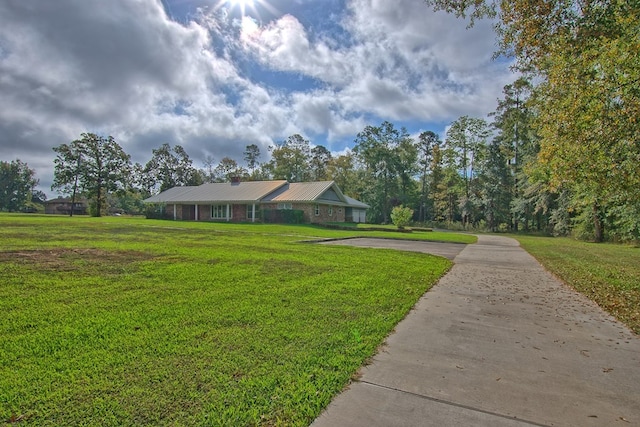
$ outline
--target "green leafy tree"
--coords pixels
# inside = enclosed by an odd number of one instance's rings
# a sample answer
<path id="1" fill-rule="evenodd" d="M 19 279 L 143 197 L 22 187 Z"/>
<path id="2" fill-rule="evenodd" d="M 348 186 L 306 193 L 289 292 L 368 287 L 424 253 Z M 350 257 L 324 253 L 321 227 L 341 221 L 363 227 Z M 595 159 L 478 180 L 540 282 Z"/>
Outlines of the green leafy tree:
<path id="1" fill-rule="evenodd" d="M 451 225 L 456 221 L 460 220 L 460 198 L 463 193 L 464 185 L 462 177 L 457 168 L 457 156 L 454 150 L 450 147 L 445 147 L 442 150 L 438 147 L 434 149 L 432 181 L 431 185 L 434 203 L 434 219 L 439 222 L 445 222 Z"/>
<path id="2" fill-rule="evenodd" d="M 355 197 L 356 193 L 354 188 L 356 181 L 355 161 L 352 152 L 335 157 L 333 157 L 328 161 L 327 168 L 327 178 L 336 182 L 338 186 L 344 193 Z"/>
<path id="3" fill-rule="evenodd" d="M 483 119 L 463 116 L 453 122 L 447 133 L 446 140 L 449 155 L 455 159 L 454 164 L 461 173 L 463 181 L 463 193 L 459 195 L 459 201 L 462 214 L 463 225 L 467 226 L 474 221 L 476 212 L 472 195 L 472 185 L 474 181 L 476 171 L 477 163 L 482 162 L 486 146 L 486 141 L 489 135 L 489 128 L 487 122 Z"/>
<path id="4" fill-rule="evenodd" d="M 417 151 L 418 165 L 420 172 L 420 195 L 418 220 L 422 222 L 426 221 L 428 217 L 428 213 L 431 205 L 429 179 L 430 175 L 433 171 L 434 159 L 434 151 L 439 149 L 441 142 L 439 136 L 435 133 L 431 131 L 425 131 L 420 134 L 416 145 Z"/>
<path id="5" fill-rule="evenodd" d="M 507 223 L 510 221 L 510 204 L 512 196 L 512 181 L 505 156 L 498 139 L 495 140 L 486 147 L 486 153 L 482 157 L 482 161 L 479 165 L 478 172 L 478 192 L 477 196 L 480 207 L 488 229 L 493 232 L 498 231 L 500 224 Z"/>
<path id="6" fill-rule="evenodd" d="M 158 148 L 152 150 L 152 157 L 145 165 L 142 172 L 142 186 L 148 193 L 152 194 L 164 191 L 177 186 L 182 186 L 199 185 L 203 183 L 204 179 L 203 175 L 192 165 L 192 161 L 187 153 L 182 146 L 176 145 L 172 148 L 168 143 L 164 143 Z"/>
<path id="7" fill-rule="evenodd" d="M 311 175 L 309 162 L 311 157 L 310 142 L 299 134 L 295 134 L 290 136 L 280 144 L 270 148 L 272 157 L 271 164 L 272 174 L 275 179 L 284 179 L 290 182 L 304 182 L 309 180 Z"/>
<path id="8" fill-rule="evenodd" d="M 401 192 L 398 180 L 399 174 L 403 169 L 404 161 L 400 158 L 401 144 L 410 137 L 404 129 L 397 130 L 392 123 L 385 121 L 379 126 L 367 126 L 357 136 L 355 140 L 354 153 L 357 157 L 359 162 L 364 168 L 364 183 L 365 189 L 364 198 L 371 207 L 370 214 L 375 222 L 388 222 L 392 205 L 392 198 L 396 199 Z"/>
<path id="9" fill-rule="evenodd" d="M 397 201 L 404 205 L 411 204 L 415 201 L 417 192 L 417 184 L 414 178 L 418 171 L 418 165 L 417 161 L 418 153 L 418 149 L 414 141 L 406 132 L 403 128 L 401 131 L 402 136 L 395 150 L 395 167 L 399 182 L 399 191 L 396 197 Z"/>
<path id="10" fill-rule="evenodd" d="M 58 190 L 66 194 L 75 193 L 78 188 L 91 200 L 91 211 L 94 216 L 100 217 L 106 206 L 106 197 L 110 192 L 123 191 L 130 184 L 131 166 L 130 156 L 126 154 L 112 136 L 104 137 L 91 133 L 82 133 L 81 139 L 75 140 L 68 144 L 63 144 L 53 149 L 57 154 L 55 161 L 54 178 L 51 190 Z"/>
<path id="11" fill-rule="evenodd" d="M 31 201 L 34 194 L 34 187 L 38 184 L 38 180 L 36 179 L 34 170 L 30 169 L 26 163 L 17 159 L 10 162 L 0 161 L 0 210 L 4 211 L 15 212 L 24 210 Z"/>
<path id="12" fill-rule="evenodd" d="M 391 212 L 390 216 L 393 223 L 399 230 L 410 224 L 413 217 L 414 212 L 411 208 L 400 205 L 394 207 Z"/>
<path id="13" fill-rule="evenodd" d="M 255 144 L 251 144 L 246 146 L 244 153 L 243 151 L 245 161 L 253 179 L 256 173 L 256 171 L 260 164 L 259 160 L 261 153 L 259 147 Z"/>
<path id="14" fill-rule="evenodd" d="M 639 127 L 637 119 L 640 115 L 640 72 L 638 24 L 640 20 L 640 4 L 636 1 L 523 1 L 426 0 L 433 7 L 476 19 L 485 16 L 497 17 L 498 52 L 516 57 L 516 69 L 540 82 L 534 87 L 532 101 L 536 111 L 535 129 L 540 138 L 540 148 L 536 168 L 540 169 L 539 176 L 544 176 L 547 189 L 558 194 L 567 190 L 572 196 L 571 208 L 575 210 L 577 223 L 584 230 L 590 230 L 592 240 L 603 241 L 608 226 L 611 236 L 621 240 L 639 240 L 637 211 L 640 198 L 640 176 L 637 166 L 640 161 Z"/>
<path id="15" fill-rule="evenodd" d="M 246 179 L 248 175 L 247 170 L 238 165 L 236 161 L 228 157 L 224 157 L 217 166 L 214 170 L 215 182 L 230 182 L 232 178 L 237 177 Z"/>
<path id="16" fill-rule="evenodd" d="M 328 179 L 328 173 L 327 169 L 332 157 L 331 153 L 325 146 L 319 145 L 311 149 L 310 167 L 311 179 L 315 181 L 323 181 Z"/>
<path id="17" fill-rule="evenodd" d="M 549 211 L 539 203 L 542 199 L 537 196 L 551 196 L 549 192 L 545 191 L 543 187 L 534 185 L 526 169 L 535 163 L 539 149 L 537 142 L 538 139 L 532 127 L 534 116 L 529 107 L 529 99 L 532 87 L 529 81 L 524 78 L 519 78 L 513 83 L 505 86 L 503 90 L 504 97 L 498 101 L 498 106 L 495 112 L 489 114 L 494 117 L 493 125 L 498 133 L 496 140 L 499 144 L 504 155 L 507 159 L 513 176 L 511 193 L 512 197 L 511 210 L 512 214 L 511 227 L 517 232 L 521 223 L 526 231 L 533 215 L 546 215 Z M 540 218 L 537 224 L 540 228 Z M 538 191 L 544 193 L 539 195 Z"/>

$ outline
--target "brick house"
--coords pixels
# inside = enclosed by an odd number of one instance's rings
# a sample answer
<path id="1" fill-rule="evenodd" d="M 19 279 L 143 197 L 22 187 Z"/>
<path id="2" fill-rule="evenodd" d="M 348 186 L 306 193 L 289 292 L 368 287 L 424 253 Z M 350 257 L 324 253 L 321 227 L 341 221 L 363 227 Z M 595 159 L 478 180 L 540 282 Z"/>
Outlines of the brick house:
<path id="1" fill-rule="evenodd" d="M 143 201 L 149 204 L 158 204 L 163 207 L 165 216 L 177 220 L 251 222 L 261 221 L 268 214 L 289 210 L 301 212 L 303 223 L 350 222 L 365 222 L 367 205 L 343 194 L 334 181 L 291 183 L 284 181 L 256 181 L 242 182 L 235 180 L 229 183 L 212 183 L 196 186 L 174 187 Z"/>
<path id="2" fill-rule="evenodd" d="M 45 214 L 53 214 L 70 215 L 72 206 L 73 206 L 73 214 L 79 215 L 83 215 L 87 214 L 88 204 L 87 199 L 76 199 L 74 204 L 70 197 L 57 197 L 56 199 L 52 199 L 44 202 L 45 210 Z"/>

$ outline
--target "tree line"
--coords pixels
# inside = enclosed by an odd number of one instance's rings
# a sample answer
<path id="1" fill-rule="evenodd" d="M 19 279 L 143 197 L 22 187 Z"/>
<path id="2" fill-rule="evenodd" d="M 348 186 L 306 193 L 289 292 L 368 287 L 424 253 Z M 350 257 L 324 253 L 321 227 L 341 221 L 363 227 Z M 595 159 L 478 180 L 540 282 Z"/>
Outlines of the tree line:
<path id="1" fill-rule="evenodd" d="M 601 241 L 606 238 L 627 241 L 640 238 L 640 103 L 640 25 L 640 3 L 636 1 L 604 0 L 600 1 L 566 0 L 497 2 L 493 0 L 424 0 L 436 10 L 442 10 L 469 19 L 472 26 L 477 19 L 488 17 L 494 19 L 498 46 L 497 54 L 515 58 L 515 68 L 529 84 L 512 86 L 513 94 L 524 88 L 529 92 L 527 99 L 514 98 L 519 107 L 515 114 L 526 116 L 507 119 L 524 126 L 513 127 L 513 137 L 530 139 L 529 151 L 524 151 L 516 157 L 518 188 L 513 208 L 516 213 L 532 210 L 549 215 L 555 232 L 564 233 L 571 231 L 580 237 Z"/>
<path id="2" fill-rule="evenodd" d="M 206 160 L 203 168 L 195 168 L 183 147 L 164 144 L 152 151 L 151 159 L 145 164 L 134 164 L 111 137 L 83 134 L 79 140 L 56 147 L 54 189 L 70 195 L 78 190 L 92 200 L 92 213 L 100 215 L 108 204 L 130 212 L 140 208 L 143 198 L 177 185 L 196 185 L 229 180 L 232 175 L 247 180 L 284 179 L 289 181 L 334 180 L 345 193 L 369 204 L 369 222 L 389 222 L 392 209 L 401 205 L 414 210 L 414 221 L 473 229 L 524 231 L 536 230 L 557 235 L 573 235 L 590 240 L 640 241 L 640 70 L 639 3 L 615 1 L 589 2 L 578 1 L 516 2 L 426 0 L 435 8 L 475 19 L 495 17 L 500 54 L 514 57 L 521 77 L 505 87 L 496 109 L 485 118 L 461 117 L 452 122 L 443 138 L 428 130 L 414 137 L 387 121 L 366 127 L 355 137 L 353 150 L 338 156 L 296 134 L 270 148 L 270 161 L 262 162 L 258 146 L 246 145 L 243 165 L 228 157 Z M 35 185 L 32 171 L 20 160 L 1 164 L 2 178 L 0 209 L 12 210 L 30 195 L 9 197 Z M 22 184 L 14 186 L 6 183 L 6 175 L 22 177 Z"/>
<path id="3" fill-rule="evenodd" d="M 336 157 L 322 145 L 315 145 L 297 133 L 270 148 L 271 159 L 262 163 L 260 148 L 253 144 L 246 146 L 242 164 L 226 156 L 216 163 L 210 156 L 201 168 L 195 167 L 187 152 L 179 145 L 164 144 L 153 150 L 147 164 L 134 163 L 113 138 L 84 133 L 80 139 L 53 148 L 56 153 L 53 189 L 73 197 L 82 195 L 91 201 L 91 214 L 99 216 L 108 208 L 141 213 L 145 198 L 176 186 L 195 185 L 211 182 L 229 182 L 233 176 L 245 180 L 283 179 L 293 182 L 332 180 L 347 194 L 369 204 L 368 217 L 369 222 L 389 223 L 394 206 L 403 206 L 414 210 L 413 221 L 426 224 L 494 231 L 534 230 L 560 235 L 590 227 L 584 222 L 587 217 L 576 201 L 575 191 L 566 186 L 556 191 L 548 184 L 541 156 L 541 139 L 533 125 L 537 112 L 529 107 L 533 88 L 527 79 L 521 78 L 505 87 L 497 109 L 489 115 L 493 120 L 463 116 L 451 123 L 443 140 L 433 131 L 423 131 L 414 139 L 406 130 L 386 121 L 376 126 L 367 126 L 355 136 L 353 149 Z M 32 172 L 24 163 L 16 161 L 13 168 L 26 178 L 22 192 L 36 184 Z M 610 225 L 610 237 L 622 240 L 637 240 L 638 235 Z"/>

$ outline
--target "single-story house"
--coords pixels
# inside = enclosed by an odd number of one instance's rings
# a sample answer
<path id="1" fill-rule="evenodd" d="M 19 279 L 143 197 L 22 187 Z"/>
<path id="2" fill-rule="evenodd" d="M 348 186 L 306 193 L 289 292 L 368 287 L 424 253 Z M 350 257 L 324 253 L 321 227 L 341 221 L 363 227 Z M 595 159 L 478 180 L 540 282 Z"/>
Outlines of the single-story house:
<path id="1" fill-rule="evenodd" d="M 76 199 L 72 204 L 72 198 L 68 197 L 58 197 L 55 199 L 48 200 L 44 202 L 45 210 L 45 214 L 64 214 L 69 215 L 73 206 L 73 214 L 83 215 L 87 214 L 88 204 L 87 200 L 82 198 Z"/>
<path id="2" fill-rule="evenodd" d="M 165 216 L 178 220 L 252 222 L 259 220 L 265 212 L 292 210 L 302 211 L 304 223 L 343 222 L 365 222 L 367 204 L 344 195 L 334 181 L 291 183 L 284 180 L 272 181 L 252 181 L 242 182 L 234 179 L 231 183 L 210 183 L 197 186 L 189 186 L 175 187 L 144 200 L 145 204 L 163 204 Z"/>

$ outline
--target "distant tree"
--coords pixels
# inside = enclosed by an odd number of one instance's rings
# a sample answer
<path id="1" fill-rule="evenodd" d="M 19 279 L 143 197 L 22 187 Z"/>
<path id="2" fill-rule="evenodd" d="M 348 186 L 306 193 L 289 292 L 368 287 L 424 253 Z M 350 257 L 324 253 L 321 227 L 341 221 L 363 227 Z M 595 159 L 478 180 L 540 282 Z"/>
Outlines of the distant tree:
<path id="1" fill-rule="evenodd" d="M 40 204 L 44 203 L 47 199 L 47 195 L 42 191 L 38 190 L 33 190 L 32 193 L 31 201 L 36 204 Z M 36 180 L 36 184 L 37 186 L 37 182 Z"/>
<path id="2" fill-rule="evenodd" d="M 152 150 L 152 158 L 146 164 L 143 170 L 143 187 L 151 194 L 164 191 L 171 188 L 178 186 L 200 185 L 203 181 L 202 175 L 196 168 L 192 166 L 192 161 L 182 146 L 177 145 L 172 148 L 169 144 L 165 143 L 156 149 Z"/>
<path id="3" fill-rule="evenodd" d="M 512 196 L 512 179 L 504 153 L 501 149 L 499 140 L 495 140 L 486 147 L 486 151 L 478 167 L 478 182 L 477 203 L 481 208 L 488 229 L 493 232 L 498 231 L 499 225 L 510 221 L 510 204 Z"/>
<path id="4" fill-rule="evenodd" d="M 394 150 L 394 157 L 395 163 L 394 168 L 399 180 L 399 191 L 395 198 L 400 203 L 404 205 L 412 204 L 415 201 L 417 193 L 416 189 L 417 185 L 414 178 L 418 170 L 417 158 L 418 154 L 418 150 L 413 139 L 411 139 L 405 129 L 401 129 L 401 137 L 397 145 Z"/>
<path id="5" fill-rule="evenodd" d="M 124 213 L 132 215 L 139 215 L 144 214 L 146 207 L 143 201 L 148 196 L 140 188 L 129 188 L 128 189 L 114 193 L 109 194 L 107 198 L 108 202 L 108 209 L 109 213 Z"/>
<path id="6" fill-rule="evenodd" d="M 327 165 L 327 179 L 335 181 L 339 188 L 345 193 L 355 197 L 356 193 L 355 189 L 356 181 L 356 172 L 354 164 L 354 155 L 349 151 L 347 154 L 341 155 L 330 159 Z"/>
<path id="7" fill-rule="evenodd" d="M 500 53 L 515 57 L 515 68 L 536 83 L 530 103 L 536 110 L 534 125 L 541 149 L 532 168 L 540 188 L 564 198 L 557 206 L 564 206 L 570 194 L 569 207 L 575 214 L 574 220 L 584 236 L 599 242 L 605 240 L 605 232 L 615 239 L 640 241 L 640 175 L 638 168 L 640 153 L 638 118 L 640 114 L 640 67 L 638 63 L 640 8 L 638 1 L 512 1 L 476 0 L 424 0 L 435 8 L 475 19 L 488 16 L 495 19 Z M 525 203 L 516 200 L 517 205 L 526 207 Z M 552 215 L 557 218 L 566 215 Z"/>
<path id="8" fill-rule="evenodd" d="M 437 221 L 446 222 L 450 224 L 460 219 L 460 200 L 461 196 L 464 192 L 464 184 L 461 176 L 458 170 L 455 151 L 450 147 L 446 147 L 441 151 L 438 146 L 434 151 L 434 156 L 431 189 L 434 201 L 434 219 Z"/>
<path id="9" fill-rule="evenodd" d="M 471 118 L 467 116 L 462 116 L 453 122 L 447 133 L 446 142 L 449 152 L 456 160 L 456 166 L 462 175 L 464 186 L 459 202 L 462 213 L 463 225 L 467 226 L 472 222 L 475 216 L 474 201 L 472 197 L 472 186 L 476 169 L 477 163 L 482 161 L 482 155 L 484 154 L 486 146 L 486 141 L 489 135 L 489 130 L 487 122 L 483 119 L 477 118 Z"/>
<path id="10" fill-rule="evenodd" d="M 400 187 L 398 180 L 399 173 L 403 170 L 404 163 L 400 157 L 400 147 L 402 142 L 409 137 L 405 129 L 397 130 L 392 123 L 385 121 L 379 126 L 368 126 L 356 136 L 354 150 L 359 162 L 364 166 L 364 174 L 365 200 L 371 205 L 370 214 L 375 222 L 389 222 L 392 200 L 398 198 Z"/>
<path id="11" fill-rule="evenodd" d="M 247 170 L 239 166 L 236 161 L 228 157 L 224 157 L 217 166 L 214 170 L 215 182 L 230 182 L 232 177 L 246 178 L 247 174 Z"/>
<path id="12" fill-rule="evenodd" d="M 328 179 L 327 167 L 332 158 L 331 152 L 325 147 L 321 145 L 318 145 L 311 149 L 310 170 L 311 168 L 311 179 L 315 181 L 323 181 Z"/>
<path id="13" fill-rule="evenodd" d="M 26 163 L 17 159 L 10 162 L 0 161 L 0 210 L 12 212 L 22 211 L 32 199 L 34 195 L 34 187 L 38 184 L 38 180 L 36 179 L 34 170 L 30 169 Z"/>
<path id="14" fill-rule="evenodd" d="M 503 90 L 504 97 L 498 100 L 498 106 L 495 112 L 490 114 L 494 119 L 493 126 L 498 132 L 497 141 L 511 169 L 512 177 L 512 198 L 511 207 L 512 215 L 511 226 L 514 231 L 518 231 L 521 223 L 527 231 L 532 214 L 540 211 L 534 204 L 531 192 L 530 183 L 525 168 L 535 162 L 539 149 L 537 142 L 537 137 L 532 127 L 534 117 L 528 105 L 532 87 L 530 82 L 526 79 L 521 77 L 511 84 L 505 86 Z M 525 197 L 525 193 L 529 193 L 529 197 Z"/>
<path id="15" fill-rule="evenodd" d="M 246 146 L 244 153 L 244 157 L 243 157 L 252 176 L 255 175 L 256 169 L 258 168 L 260 155 L 261 155 L 259 147 L 255 144 L 251 144 Z"/>
<path id="16" fill-rule="evenodd" d="M 310 180 L 310 167 L 309 162 L 311 155 L 310 142 L 299 134 L 295 134 L 290 136 L 284 141 L 271 149 L 272 161 L 271 159 L 273 177 L 276 179 L 284 179 L 290 182 L 302 182 Z"/>
<path id="17" fill-rule="evenodd" d="M 82 133 L 81 139 L 73 141 L 69 144 L 63 144 L 53 149 L 57 154 L 55 161 L 53 188 L 67 194 L 71 193 L 75 195 L 76 189 L 81 189 L 91 201 L 91 211 L 94 216 L 101 217 L 106 204 L 106 197 L 108 193 L 123 190 L 128 187 L 131 177 L 131 163 L 130 158 L 116 142 L 112 136 L 104 137 L 89 133 Z"/>
<path id="18" fill-rule="evenodd" d="M 203 176 L 203 182 L 212 183 L 216 181 L 215 172 L 214 172 L 216 165 L 214 156 L 208 154 L 203 162 L 204 169 L 201 172 Z"/>
<path id="19" fill-rule="evenodd" d="M 258 166 L 253 172 L 249 178 L 254 181 L 269 180 L 273 179 L 273 162 L 261 162 Z"/>
<path id="20" fill-rule="evenodd" d="M 432 153 L 431 165 L 430 167 L 431 171 L 430 178 L 428 182 L 428 187 L 429 197 L 427 200 L 431 202 L 432 206 L 432 210 L 431 215 L 427 216 L 425 214 L 425 220 L 429 219 L 441 222 L 445 222 L 445 216 L 442 212 L 447 210 L 442 208 L 442 202 L 438 203 L 438 199 L 442 199 L 444 197 L 438 193 L 438 189 L 441 188 L 441 184 L 444 178 L 443 165 L 443 154 L 440 145 L 434 145 Z"/>
<path id="21" fill-rule="evenodd" d="M 420 198 L 419 205 L 418 220 L 424 222 L 427 218 L 427 213 L 429 202 L 429 174 L 432 169 L 434 156 L 433 155 L 434 151 L 441 143 L 439 136 L 435 133 L 431 131 L 427 131 L 420 133 L 416 147 L 417 151 L 418 165 L 420 173 Z"/>

